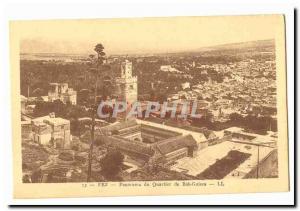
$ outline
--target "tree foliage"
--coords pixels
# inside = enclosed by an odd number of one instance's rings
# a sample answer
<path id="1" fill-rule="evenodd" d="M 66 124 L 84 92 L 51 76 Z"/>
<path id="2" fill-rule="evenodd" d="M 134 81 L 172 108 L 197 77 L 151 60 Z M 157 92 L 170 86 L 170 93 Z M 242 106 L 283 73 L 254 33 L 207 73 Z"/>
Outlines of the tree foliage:
<path id="1" fill-rule="evenodd" d="M 119 151 L 115 150 L 109 150 L 105 157 L 102 160 L 101 158 L 100 165 L 102 170 L 101 171 L 102 174 L 106 179 L 111 180 L 115 180 L 117 177 L 122 168 L 123 164 L 124 156 Z"/>

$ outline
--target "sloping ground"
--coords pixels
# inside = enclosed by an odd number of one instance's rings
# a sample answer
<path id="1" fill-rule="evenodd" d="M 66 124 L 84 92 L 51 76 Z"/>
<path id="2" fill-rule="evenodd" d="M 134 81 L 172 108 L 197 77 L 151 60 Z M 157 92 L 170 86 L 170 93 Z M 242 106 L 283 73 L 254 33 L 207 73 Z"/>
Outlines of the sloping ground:
<path id="1" fill-rule="evenodd" d="M 248 158 L 252 155 L 251 154 L 242 152 L 235 150 L 230 150 L 227 155 L 221 159 L 216 161 L 215 163 L 206 169 L 201 173 L 197 175 L 198 180 L 199 179 L 222 179 L 232 171 L 235 169 Z"/>
<path id="2" fill-rule="evenodd" d="M 23 170 L 34 170 L 36 169 L 45 163 L 46 163 L 49 157 L 49 154 L 41 147 L 36 145 L 22 144 L 22 158 Z"/>

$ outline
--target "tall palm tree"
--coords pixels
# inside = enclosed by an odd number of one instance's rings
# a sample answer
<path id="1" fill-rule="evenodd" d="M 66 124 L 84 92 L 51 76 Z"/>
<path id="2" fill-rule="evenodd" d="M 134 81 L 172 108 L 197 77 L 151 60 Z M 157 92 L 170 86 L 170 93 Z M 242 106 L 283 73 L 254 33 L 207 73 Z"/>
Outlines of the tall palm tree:
<path id="1" fill-rule="evenodd" d="M 95 126 L 95 116 L 97 109 L 97 96 L 98 82 L 98 78 L 101 72 L 102 66 L 104 62 L 105 58 L 105 54 L 103 45 L 101 44 L 97 44 L 94 49 L 96 51 L 97 55 L 96 67 L 92 68 L 91 69 L 92 72 L 96 79 L 95 85 L 94 96 L 94 105 L 92 105 L 92 110 L 91 108 L 92 116 L 91 136 L 91 140 L 89 154 L 88 167 L 87 182 L 90 182 L 92 170 L 91 168 L 92 166 L 92 159 L 94 142 Z"/>

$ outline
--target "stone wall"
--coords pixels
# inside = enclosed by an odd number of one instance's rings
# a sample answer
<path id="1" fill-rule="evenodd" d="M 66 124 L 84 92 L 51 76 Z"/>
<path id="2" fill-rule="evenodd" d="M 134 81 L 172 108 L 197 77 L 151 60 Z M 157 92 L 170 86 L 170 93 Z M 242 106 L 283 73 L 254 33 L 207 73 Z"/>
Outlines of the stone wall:
<path id="1" fill-rule="evenodd" d="M 262 161 L 260 161 L 258 168 L 258 178 L 271 178 L 278 177 L 278 156 L 277 149 L 275 149 L 269 153 Z M 247 174 L 246 174 L 244 178 L 257 178 L 257 166 L 256 166 Z"/>

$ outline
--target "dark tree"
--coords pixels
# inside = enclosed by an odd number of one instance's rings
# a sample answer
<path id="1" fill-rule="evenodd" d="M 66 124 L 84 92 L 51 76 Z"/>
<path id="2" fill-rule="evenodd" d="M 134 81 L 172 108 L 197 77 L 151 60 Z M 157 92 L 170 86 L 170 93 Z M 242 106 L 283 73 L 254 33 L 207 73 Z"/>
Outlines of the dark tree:
<path id="1" fill-rule="evenodd" d="M 238 122 L 239 123 L 243 121 L 243 117 L 239 114 L 237 113 L 233 113 L 229 115 L 229 119 L 233 122 Z"/>
<path id="2" fill-rule="evenodd" d="M 102 176 L 103 175 L 106 179 L 111 180 L 115 180 L 122 168 L 123 164 L 124 156 L 119 151 L 115 150 L 110 150 L 106 155 L 100 162 Z"/>
<path id="3" fill-rule="evenodd" d="M 102 65 L 105 59 L 105 55 L 107 54 L 105 54 L 103 45 L 100 43 L 101 44 L 97 44 L 94 49 L 97 54 L 97 65 L 100 65 L 98 66 Z"/>

